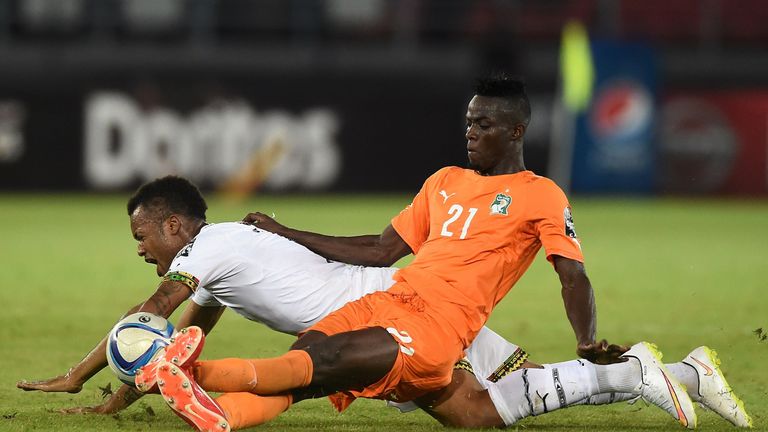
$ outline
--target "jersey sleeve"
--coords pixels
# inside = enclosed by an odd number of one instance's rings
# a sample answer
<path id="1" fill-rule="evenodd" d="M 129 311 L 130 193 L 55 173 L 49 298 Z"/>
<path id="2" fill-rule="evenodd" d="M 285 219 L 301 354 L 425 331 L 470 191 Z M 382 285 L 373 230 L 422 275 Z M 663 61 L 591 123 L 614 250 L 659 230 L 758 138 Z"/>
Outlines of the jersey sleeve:
<path id="1" fill-rule="evenodd" d="M 211 292 L 205 289 L 197 289 L 192 296 L 191 300 L 196 304 L 203 307 L 212 307 L 221 306 L 222 304 L 215 298 Z"/>
<path id="2" fill-rule="evenodd" d="M 547 260 L 553 263 L 553 256 L 560 256 L 582 262 L 584 261 L 580 243 L 574 225 L 570 205 L 565 195 L 559 187 L 550 182 L 538 196 L 541 201 L 534 207 L 542 213 L 536 218 L 536 230 L 546 254 Z"/>
<path id="3" fill-rule="evenodd" d="M 411 203 L 396 216 L 391 220 L 391 224 L 400 236 L 409 246 L 415 255 L 418 252 L 421 246 L 428 238 L 429 234 L 430 221 L 429 216 L 429 192 L 432 188 L 432 186 L 440 172 L 440 170 L 427 179 Z"/>
<path id="4" fill-rule="evenodd" d="M 241 263 L 232 257 L 221 239 L 209 238 L 197 238 L 181 250 L 173 260 L 163 280 L 172 280 L 180 282 L 186 285 L 195 293 L 201 288 L 205 288 L 217 283 L 238 272 Z"/>

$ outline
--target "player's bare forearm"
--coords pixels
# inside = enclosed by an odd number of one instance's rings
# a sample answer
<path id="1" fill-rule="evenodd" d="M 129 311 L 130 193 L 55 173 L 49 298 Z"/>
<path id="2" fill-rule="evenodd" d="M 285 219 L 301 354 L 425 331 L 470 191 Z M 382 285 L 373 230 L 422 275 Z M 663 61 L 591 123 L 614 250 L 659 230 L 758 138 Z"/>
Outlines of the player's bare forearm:
<path id="1" fill-rule="evenodd" d="M 190 296 L 190 288 L 179 282 L 175 281 L 165 280 L 158 287 L 155 293 L 140 306 L 137 311 L 144 312 L 149 312 L 167 318 Z"/>
<path id="2" fill-rule="evenodd" d="M 316 253 L 328 259 L 351 264 L 377 267 L 390 266 L 402 257 L 411 253 L 410 247 L 405 242 L 397 233 L 392 226 L 388 225 L 380 235 L 369 235 L 346 237 L 331 236 L 293 229 L 280 224 L 270 217 L 262 213 L 255 212 L 247 215 L 243 221 L 252 224 L 257 228 L 264 229 L 292 240 L 306 247 Z"/>
<path id="3" fill-rule="evenodd" d="M 596 334 L 596 310 L 593 290 L 582 263 L 571 259 L 560 257 L 555 257 L 555 268 L 559 276 L 562 287 L 562 296 L 567 316 L 574 331 L 578 345 L 588 345 L 595 342 Z"/>
<path id="4" fill-rule="evenodd" d="M 84 414 L 88 413 L 97 414 L 112 414 L 120 411 L 128 407 L 143 396 L 144 394 L 134 388 L 127 385 L 123 385 L 106 400 L 103 404 L 95 406 L 76 407 L 63 409 L 58 412 L 66 414 Z"/>
<path id="5" fill-rule="evenodd" d="M 395 263 L 399 257 L 390 256 L 385 249 L 380 246 L 379 236 L 371 235 L 348 237 L 336 237 L 295 230 L 287 230 L 285 237 L 303 245 L 314 252 L 328 259 L 351 264 L 369 266 L 389 266 Z"/>
<path id="6" fill-rule="evenodd" d="M 17 387 L 26 391 L 37 390 L 47 392 L 61 392 L 78 393 L 82 388 L 83 384 L 107 365 L 106 355 L 107 337 L 105 337 L 78 363 L 69 369 L 67 373 L 53 378 L 37 381 L 29 381 L 23 380 L 17 383 Z M 139 310 L 140 304 L 128 310 L 124 317 Z"/>
<path id="7" fill-rule="evenodd" d="M 220 318 L 226 308 L 225 306 L 204 307 L 190 301 L 181 316 L 177 322 L 177 329 L 180 329 L 194 325 L 200 327 L 206 335 L 208 335 Z"/>
<path id="8" fill-rule="evenodd" d="M 123 410 L 141 398 L 144 394 L 135 388 L 124 384 L 114 393 L 110 397 L 104 404 L 102 404 L 103 409 L 100 413 L 109 414 Z"/>
<path id="9" fill-rule="evenodd" d="M 81 390 L 83 384 L 107 365 L 106 354 L 107 338 L 105 337 L 77 364 L 69 370 L 66 374 L 45 380 L 29 382 L 24 380 L 17 383 L 17 387 L 26 390 L 36 390 L 48 392 L 63 392 L 76 393 Z M 165 281 L 160 285 L 155 293 L 145 302 L 130 309 L 126 315 L 140 311 L 151 312 L 167 318 L 189 295 L 189 288 L 179 282 Z"/>
<path id="10" fill-rule="evenodd" d="M 17 383 L 17 387 L 24 390 L 29 391 L 35 390 L 47 392 L 61 392 L 76 393 L 81 391 L 83 384 L 102 369 L 107 366 L 106 355 L 106 344 L 107 339 L 105 338 L 90 352 L 79 362 L 69 370 L 66 374 L 48 379 L 36 381 L 30 381 L 22 380 Z"/>

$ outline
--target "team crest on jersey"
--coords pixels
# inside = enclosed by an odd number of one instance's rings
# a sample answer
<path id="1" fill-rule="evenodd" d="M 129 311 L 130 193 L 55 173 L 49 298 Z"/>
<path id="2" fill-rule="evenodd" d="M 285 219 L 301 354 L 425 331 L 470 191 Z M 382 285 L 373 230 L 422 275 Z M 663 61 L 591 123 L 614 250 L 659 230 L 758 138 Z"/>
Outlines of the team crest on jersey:
<path id="1" fill-rule="evenodd" d="M 508 215 L 508 208 L 512 200 L 510 196 L 500 193 L 498 193 L 490 207 L 490 215 Z"/>
<path id="2" fill-rule="evenodd" d="M 575 229 L 573 218 L 569 207 L 565 207 L 564 212 L 564 218 L 565 232 L 567 236 L 577 241 L 577 235 Z"/>

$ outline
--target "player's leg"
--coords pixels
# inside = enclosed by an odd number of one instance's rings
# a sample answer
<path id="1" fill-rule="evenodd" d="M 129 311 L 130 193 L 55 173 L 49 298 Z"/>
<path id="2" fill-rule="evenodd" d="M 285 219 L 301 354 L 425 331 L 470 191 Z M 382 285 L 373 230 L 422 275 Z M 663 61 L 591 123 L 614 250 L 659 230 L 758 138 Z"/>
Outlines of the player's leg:
<path id="1" fill-rule="evenodd" d="M 320 343 L 315 343 L 304 348 L 312 360 L 314 368 L 311 384 L 315 386 L 322 386 L 332 393 L 341 390 L 360 390 L 380 380 L 392 369 L 399 352 L 399 346 L 388 331 L 381 327 L 371 327 L 365 329 L 337 334 L 328 337 Z"/>
<path id="2" fill-rule="evenodd" d="M 309 346 L 317 342 L 319 342 L 329 337 L 325 333 L 310 330 L 303 334 L 291 345 L 290 350 L 304 349 Z"/>
<path id="3" fill-rule="evenodd" d="M 692 402 L 680 384 L 669 373 L 660 361 L 660 356 L 652 345 L 644 343 L 636 345 L 624 355 L 629 361 L 610 365 L 595 365 L 585 361 L 542 369 L 526 369 L 512 374 L 495 383 L 488 384 L 488 391 L 501 416 L 508 425 L 528 415 L 537 415 L 572 405 L 601 393 L 630 393 L 642 396 L 648 401 L 658 406 L 666 411 L 686 427 L 696 427 L 696 418 Z M 521 386 L 524 390 L 522 401 L 519 395 Z"/>
<path id="4" fill-rule="evenodd" d="M 326 337 L 299 350 L 292 350 L 280 357 L 263 359 L 242 359 L 236 358 L 197 362 L 193 367 L 194 377 L 205 390 L 219 392 L 249 392 L 264 395 L 281 393 L 295 389 L 310 386 L 323 388 L 330 394 L 342 389 L 353 389 L 362 388 L 374 383 L 386 375 L 393 366 L 399 347 L 389 333 L 381 327 L 373 327 L 360 330 L 341 333 Z"/>
<path id="5" fill-rule="evenodd" d="M 295 343 L 292 350 L 280 357 L 265 359 L 227 359 L 196 363 L 194 370 L 195 377 L 205 390 L 221 392 L 249 392 L 263 395 L 280 393 L 310 386 L 323 388 L 325 392 L 333 392 L 345 386 L 364 386 L 382 378 L 391 368 L 398 351 L 398 346 L 391 335 L 381 328 L 366 327 L 375 307 L 384 308 L 392 306 L 386 293 L 376 293 L 350 303 L 330 314 L 314 326 Z M 350 383 L 350 376 L 359 381 Z"/>
<path id="6" fill-rule="evenodd" d="M 694 350 L 680 362 L 665 364 L 669 372 L 684 385 L 689 396 L 694 401 L 699 402 L 736 426 L 747 427 L 751 424 L 751 419 L 745 409 L 744 405 L 728 384 L 719 368 L 719 361 L 715 352 L 707 347 L 699 347 Z M 521 359 L 528 357 L 518 346 L 508 341 L 488 328 L 483 328 L 467 351 L 467 359 L 481 386 L 485 388 L 488 382 L 495 380 L 507 373 L 514 371 Z M 637 394 L 609 392 L 597 394 L 583 400 L 572 402 L 567 405 L 600 405 L 636 399 Z M 542 365 L 549 369 L 555 368 L 560 369 L 578 367 L 583 360 L 569 361 Z M 536 366 L 527 360 L 520 367 L 525 368 Z"/>
<path id="7" fill-rule="evenodd" d="M 585 361 L 563 362 L 553 367 L 549 365 L 543 368 L 522 369 L 505 374 L 495 381 L 486 381 L 481 385 L 472 372 L 458 369 L 454 370 L 452 382 L 447 387 L 424 396 L 416 400 L 417 405 L 446 426 L 469 428 L 485 428 L 509 426 L 523 418 L 547 413 L 573 405 L 582 404 L 592 396 L 600 394 L 600 383 L 598 375 L 609 373 L 611 380 L 610 385 L 619 387 L 621 380 L 625 380 L 628 385 L 635 386 L 635 375 L 639 376 L 631 365 L 621 365 L 608 371 Z"/>
<path id="8" fill-rule="evenodd" d="M 170 407 L 183 418 L 201 430 L 226 430 L 229 426 L 233 429 L 254 426 L 271 420 L 299 400 L 311 397 L 318 397 L 335 393 L 340 390 L 359 390 L 380 380 L 392 369 L 399 352 L 399 347 L 390 334 L 380 326 L 354 331 L 341 333 L 325 337 L 310 335 L 315 341 L 301 350 L 292 350 L 280 357 L 268 359 L 228 359 L 196 362 L 193 366 L 190 375 L 166 362 L 166 369 L 159 369 L 157 379 L 161 391 Z M 214 402 L 203 390 L 226 393 Z"/>
<path id="9" fill-rule="evenodd" d="M 160 391 L 165 400 L 177 415 L 197 430 L 223 432 L 266 422 L 286 410 L 291 405 L 291 398 L 287 396 L 261 396 L 246 392 L 238 393 L 226 393 L 215 399 L 211 398 L 193 379 L 189 377 L 184 369 L 163 361 L 157 368 L 157 378 Z"/>
<path id="10" fill-rule="evenodd" d="M 399 347 L 387 331 L 378 326 L 350 332 L 336 330 L 358 326 L 353 321 L 366 319 L 365 313 L 354 309 L 345 313 L 340 311 L 327 317 L 323 328 L 306 334 L 294 345 L 304 349 L 292 350 L 280 357 L 269 359 L 229 359 L 201 362 L 196 363 L 193 368 L 194 374 L 202 387 L 209 391 L 225 392 L 228 396 L 216 399 L 230 424 L 236 428 L 253 426 L 270 420 L 278 415 L 296 401 L 309 397 L 315 397 L 334 393 L 340 389 L 360 389 L 381 379 L 392 367 L 399 351 Z M 257 393 L 275 395 L 265 398 L 254 398 L 243 393 Z M 177 406 L 170 406 L 179 413 Z"/>
<path id="11" fill-rule="evenodd" d="M 505 427 L 504 421 L 500 416 L 487 390 L 482 387 L 471 372 L 460 369 L 454 369 L 451 382 L 447 387 L 423 396 L 415 400 L 416 405 L 429 414 L 445 426 L 467 428 L 478 428 Z"/>
<path id="12" fill-rule="evenodd" d="M 675 393 L 682 393 L 682 388 L 672 379 L 668 380 L 656 353 L 648 345 L 638 344 L 628 355 L 629 361 L 614 365 L 600 366 L 581 360 L 548 366 L 542 369 L 524 369 L 511 373 L 507 372 L 524 359 L 519 348 L 501 339 L 508 347 L 497 346 L 492 349 L 490 356 L 484 356 L 481 349 L 468 349 L 466 354 L 480 366 L 473 371 L 478 379 L 474 388 L 468 381 L 459 382 L 455 377 L 452 385 L 442 391 L 419 400 L 419 404 L 440 421 L 455 426 L 495 427 L 498 420 L 486 414 L 494 409 L 505 424 L 509 425 L 524 417 L 538 415 L 614 393 L 614 401 L 617 394 L 642 394 L 686 425 L 695 425 L 695 417 L 690 399 Z M 500 336 L 490 332 L 479 340 L 498 344 Z M 465 410 L 469 403 L 473 404 L 470 412 L 482 413 L 474 420 Z M 487 396 L 483 394 L 482 387 L 488 388 Z M 505 359 L 500 368 L 498 359 Z"/>
<path id="13" fill-rule="evenodd" d="M 451 384 L 441 390 L 425 395 L 415 401 L 417 405 L 445 426 L 468 428 L 491 428 L 509 426 L 523 418 L 551 412 L 577 402 L 582 403 L 590 393 L 598 392 L 595 378 L 586 367 L 582 370 L 565 368 L 559 375 L 555 373 L 556 378 L 562 377 L 562 383 L 552 380 L 552 370 L 545 368 L 524 368 L 505 374 L 494 381 L 486 381 L 481 385 L 474 373 L 467 370 L 455 369 L 453 375 Z M 565 397 L 565 391 L 572 397 Z"/>

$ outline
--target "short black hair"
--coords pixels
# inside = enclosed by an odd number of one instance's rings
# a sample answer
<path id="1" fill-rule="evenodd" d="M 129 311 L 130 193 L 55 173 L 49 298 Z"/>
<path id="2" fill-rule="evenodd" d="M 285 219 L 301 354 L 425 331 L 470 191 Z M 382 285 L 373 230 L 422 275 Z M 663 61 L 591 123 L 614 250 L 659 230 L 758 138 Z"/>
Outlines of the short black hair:
<path id="1" fill-rule="evenodd" d="M 207 205 L 198 188 L 187 179 L 175 176 L 167 176 L 147 183 L 141 186 L 128 201 L 127 210 L 130 216 L 140 206 L 157 211 L 160 218 L 164 220 L 172 214 L 178 214 L 197 219 L 206 220 Z"/>
<path id="2" fill-rule="evenodd" d="M 523 122 L 527 125 L 530 119 L 531 111 L 529 99 L 527 95 L 525 82 L 519 77 L 500 72 L 501 73 L 495 73 L 487 77 L 477 79 L 474 91 L 476 95 L 488 97 L 497 97 L 506 99 L 516 111 L 519 120 Z"/>

